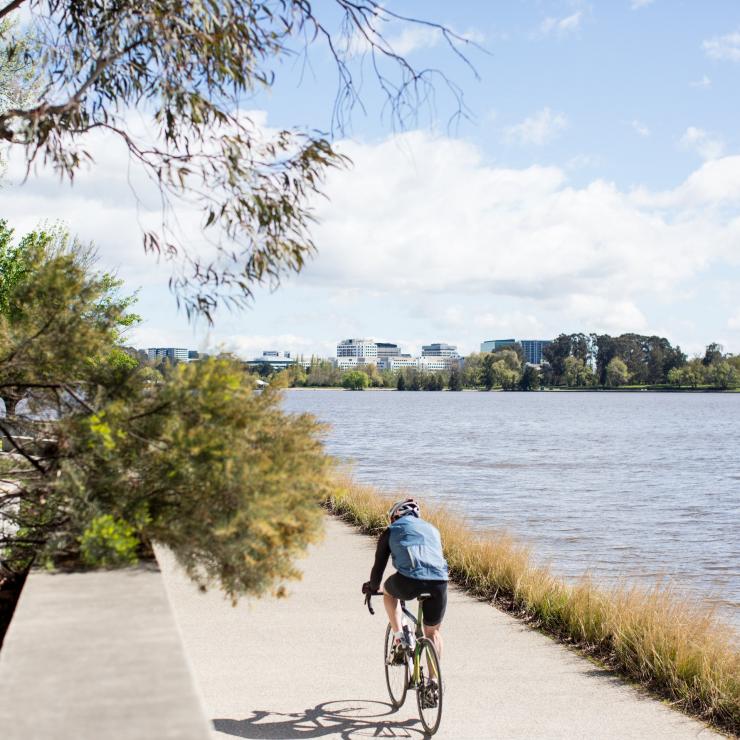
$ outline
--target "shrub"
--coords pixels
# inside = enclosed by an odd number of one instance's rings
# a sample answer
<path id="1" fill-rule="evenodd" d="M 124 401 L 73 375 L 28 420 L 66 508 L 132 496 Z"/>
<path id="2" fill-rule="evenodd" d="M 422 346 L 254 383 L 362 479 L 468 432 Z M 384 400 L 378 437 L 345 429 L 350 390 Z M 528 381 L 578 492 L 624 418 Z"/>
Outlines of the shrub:
<path id="1" fill-rule="evenodd" d="M 89 566 L 98 567 L 120 567 L 134 564 L 138 562 L 137 551 L 140 541 L 131 525 L 110 515 L 101 515 L 92 520 L 80 539 L 80 549 L 83 562 Z"/>

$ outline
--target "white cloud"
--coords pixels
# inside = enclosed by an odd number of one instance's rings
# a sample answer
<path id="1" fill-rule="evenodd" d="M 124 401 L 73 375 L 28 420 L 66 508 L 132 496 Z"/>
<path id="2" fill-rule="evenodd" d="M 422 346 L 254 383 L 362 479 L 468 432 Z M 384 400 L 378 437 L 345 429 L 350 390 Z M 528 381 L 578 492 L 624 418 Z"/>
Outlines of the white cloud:
<path id="1" fill-rule="evenodd" d="M 565 170 L 576 170 L 588 168 L 592 168 L 603 165 L 604 161 L 600 155 L 590 154 L 578 154 L 568 160 L 565 165 Z"/>
<path id="2" fill-rule="evenodd" d="M 531 144 L 541 146 L 549 142 L 565 129 L 568 125 L 567 117 L 562 113 L 552 111 L 548 106 L 521 122 L 504 129 L 504 136 L 507 141 L 519 143 L 524 145 Z"/>
<path id="3" fill-rule="evenodd" d="M 398 34 L 389 36 L 384 43 L 397 54 L 401 56 L 406 56 L 423 49 L 430 49 L 435 47 L 445 39 L 441 29 L 422 25 L 406 25 Z M 473 44 L 482 44 L 486 39 L 484 34 L 476 29 L 469 29 L 465 31 L 454 31 L 460 38 Z M 353 41 L 353 49 L 356 54 L 364 51 L 368 51 L 370 47 L 366 39 L 360 34 L 360 38 Z"/>
<path id="4" fill-rule="evenodd" d="M 432 27 L 415 25 L 405 27 L 398 35 L 388 39 L 388 46 L 397 54 L 401 56 L 406 56 L 421 49 L 432 48 L 438 44 L 442 38 L 442 34 L 440 30 Z"/>
<path id="5" fill-rule="evenodd" d="M 562 167 L 507 168 L 486 163 L 477 147 L 457 139 L 412 131 L 375 143 L 339 142 L 340 149 L 354 160 L 353 170 L 330 172 L 326 182 L 327 200 L 316 201 L 318 255 L 288 290 L 277 291 L 273 304 L 258 298 L 256 310 L 227 329 L 219 322 L 207 344 L 222 344 L 245 357 L 268 348 L 331 354 L 337 336 L 351 329 L 388 338 L 419 337 L 425 330 L 473 349 L 486 332 L 512 331 L 547 336 L 566 327 L 602 331 L 655 330 L 644 301 L 674 301 L 712 265 L 740 265 L 740 156 L 707 160 L 678 186 L 661 192 L 642 188 L 626 191 L 600 178 L 575 187 Z M 40 215 L 65 218 L 73 231 L 98 243 L 105 266 L 117 265 L 132 288 L 144 283 L 150 326 L 137 331 L 141 346 L 154 346 L 173 336 L 181 346 L 198 346 L 166 289 L 169 266 L 156 267 L 153 259 L 142 252 L 136 209 L 130 192 L 125 158 L 102 139 L 94 152 L 102 166 L 80 177 L 71 190 L 50 176 L 32 177 L 25 187 L 2 190 L 2 211 L 19 230 L 35 226 Z M 408 317 L 414 306 L 420 306 L 419 316 Z M 187 226 L 197 233 L 197 219 Z"/>
<path id="6" fill-rule="evenodd" d="M 476 315 L 473 319 L 473 324 L 479 329 L 485 331 L 509 332 L 513 331 L 518 335 L 539 336 L 543 330 L 543 322 L 537 315 L 520 311 L 504 311 L 502 312 L 487 312 Z"/>
<path id="7" fill-rule="evenodd" d="M 639 136 L 644 137 L 649 137 L 651 132 L 649 128 L 643 123 L 637 119 L 633 119 L 630 124 L 633 129 Z"/>
<path id="8" fill-rule="evenodd" d="M 578 11 L 570 15 L 562 18 L 550 17 L 545 18 L 540 25 L 533 37 L 542 38 L 553 34 L 562 37 L 575 32 L 579 29 L 583 16 L 583 11 Z"/>
<path id="9" fill-rule="evenodd" d="M 455 31 L 460 37 L 471 43 L 480 45 L 486 41 L 486 35 L 478 29 L 474 28 L 469 28 L 468 30 L 460 32 Z M 494 39 L 502 41 L 507 40 L 508 36 L 506 33 L 500 32 L 494 34 Z"/>
<path id="10" fill-rule="evenodd" d="M 710 58 L 740 62 L 740 30 L 703 41 L 702 46 L 703 50 Z"/>
<path id="11" fill-rule="evenodd" d="M 655 0 L 631 0 L 630 4 L 631 10 L 637 10 L 652 4 Z"/>
<path id="12" fill-rule="evenodd" d="M 635 188 L 630 195 L 630 200 L 639 208 L 675 209 L 685 216 L 696 211 L 707 211 L 712 208 L 725 209 L 737 204 L 740 199 L 740 156 L 728 156 L 718 159 L 707 161 L 676 188 L 667 191 L 653 192 L 643 188 Z"/>
<path id="13" fill-rule="evenodd" d="M 721 157 L 724 152 L 725 146 L 723 141 L 717 136 L 697 127 L 689 126 L 682 136 L 679 143 L 683 148 L 694 150 L 705 160 L 712 160 Z"/>
<path id="14" fill-rule="evenodd" d="M 564 172 L 557 167 L 500 168 L 484 164 L 475 148 L 460 141 L 413 132 L 373 145 L 345 143 L 343 148 L 355 163 L 355 173 L 332 173 L 327 186 L 331 200 L 319 210 L 321 222 L 315 234 L 320 255 L 303 277 L 326 290 L 346 285 L 412 298 L 426 293 L 444 305 L 449 294 L 505 297 L 538 303 L 541 311 L 573 318 L 577 324 L 640 329 L 649 325 L 640 304 L 644 296 L 673 298 L 677 289 L 717 259 L 740 258 L 740 218 L 728 219 L 727 215 L 706 205 L 711 199 L 740 191 L 740 157 L 708 163 L 682 185 L 666 193 L 620 191 L 615 185 L 598 179 L 579 189 L 570 185 Z"/>
<path id="15" fill-rule="evenodd" d="M 689 82 L 690 87 L 705 89 L 709 88 L 712 83 L 710 78 L 706 74 L 699 80 Z"/>
<path id="16" fill-rule="evenodd" d="M 728 319 L 727 325 L 731 329 L 738 331 L 740 331 L 740 310 L 735 315 Z"/>

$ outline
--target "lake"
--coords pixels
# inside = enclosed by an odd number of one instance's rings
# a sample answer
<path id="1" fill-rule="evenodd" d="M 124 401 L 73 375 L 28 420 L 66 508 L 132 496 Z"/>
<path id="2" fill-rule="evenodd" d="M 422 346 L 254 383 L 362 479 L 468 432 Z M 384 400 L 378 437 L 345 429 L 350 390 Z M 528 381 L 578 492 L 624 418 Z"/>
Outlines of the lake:
<path id="1" fill-rule="evenodd" d="M 605 393 L 351 392 L 340 390 L 290 390 L 285 392 L 285 406 L 291 412 L 308 411 L 332 425 L 326 443 L 329 453 L 352 465 L 356 479 L 389 492 L 411 492 L 431 502 L 441 503 L 465 517 L 476 529 L 505 529 L 532 546 L 534 557 L 569 579 L 587 572 L 606 584 L 620 577 L 645 584 L 668 578 L 677 588 L 717 604 L 724 618 L 740 626 L 740 394 L 638 393 Z"/>

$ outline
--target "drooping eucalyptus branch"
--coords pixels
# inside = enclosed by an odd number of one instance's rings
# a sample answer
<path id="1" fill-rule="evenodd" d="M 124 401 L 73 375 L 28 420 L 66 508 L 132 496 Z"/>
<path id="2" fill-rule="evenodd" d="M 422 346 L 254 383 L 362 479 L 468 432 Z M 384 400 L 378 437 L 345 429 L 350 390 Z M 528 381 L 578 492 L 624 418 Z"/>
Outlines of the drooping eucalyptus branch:
<path id="1" fill-rule="evenodd" d="M 14 54 L 25 54 L 37 70 L 38 93 L 35 100 L 0 111 L 0 140 L 24 148 L 28 167 L 40 159 L 71 180 L 90 156 L 89 135 L 98 130 L 120 140 L 159 190 L 162 214 L 158 227 L 144 226 L 144 249 L 171 259 L 178 266 L 170 284 L 189 313 L 200 313 L 210 319 L 219 302 L 245 303 L 258 283 L 277 284 L 284 274 L 300 271 L 315 248 L 311 238 L 312 204 L 329 169 L 349 164 L 332 145 L 331 135 L 294 130 L 266 131 L 242 112 L 251 95 L 274 84 L 276 62 L 285 57 L 329 52 L 337 67 L 338 83 L 330 130 L 342 131 L 354 107 L 362 104 L 355 78 L 367 61 L 384 96 L 394 128 L 406 126 L 421 106 L 433 104 L 435 88 L 440 85 L 452 94 L 455 118 L 466 113 L 461 90 L 440 69 L 417 68 L 393 48 L 388 29 L 414 24 L 436 35 L 467 64 L 463 50 L 470 41 L 439 24 L 403 16 L 372 0 L 334 0 L 318 9 L 309 0 L 215 0 L 205 3 L 182 0 L 121 0 L 114 4 L 88 0 L 29 0 L 34 44 L 22 47 L 10 39 L 1 39 Z M 199 213 L 202 235 L 197 240 L 177 227 L 177 211 L 185 206 Z M 149 122 L 144 145 L 133 132 L 132 118 L 134 110 Z M 0 19 L 22 3 L 15 0 L 0 9 Z"/>

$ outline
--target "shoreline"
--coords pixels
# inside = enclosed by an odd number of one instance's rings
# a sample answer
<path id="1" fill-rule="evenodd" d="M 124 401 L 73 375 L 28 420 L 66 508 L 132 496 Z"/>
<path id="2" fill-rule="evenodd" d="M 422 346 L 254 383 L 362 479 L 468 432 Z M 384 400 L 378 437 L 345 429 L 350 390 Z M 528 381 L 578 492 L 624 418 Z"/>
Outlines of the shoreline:
<path id="1" fill-rule="evenodd" d="M 555 575 L 547 566 L 535 565 L 527 547 L 504 533 L 480 534 L 469 529 L 464 521 L 442 508 L 426 506 L 426 517 L 440 529 L 452 580 L 465 591 L 522 620 L 661 698 L 726 732 L 740 734 L 740 636 L 732 626 L 719 620 L 714 609 L 692 599 L 679 598 L 667 587 L 642 588 L 628 584 L 604 587 L 585 577 L 573 584 Z M 341 478 L 325 503 L 329 511 L 371 536 L 385 528 L 385 512 L 392 498 L 372 487 Z"/>
<path id="2" fill-rule="evenodd" d="M 732 389 L 702 388 L 661 388 L 639 387 L 617 388 L 579 388 L 553 387 L 543 388 L 537 391 L 507 390 L 500 388 L 495 388 L 488 391 L 482 388 L 464 388 L 458 391 L 451 391 L 447 388 L 436 391 L 400 391 L 396 388 L 378 387 L 370 387 L 359 390 L 354 390 L 338 386 L 292 386 L 283 389 L 289 391 L 344 391 L 353 393 L 360 392 L 393 392 L 414 394 L 439 393 L 611 393 L 638 393 L 642 392 L 660 394 L 668 393 L 691 394 L 704 394 L 708 393 L 723 394 L 740 394 L 740 388 Z"/>

